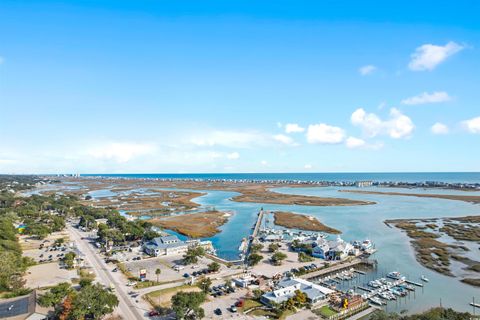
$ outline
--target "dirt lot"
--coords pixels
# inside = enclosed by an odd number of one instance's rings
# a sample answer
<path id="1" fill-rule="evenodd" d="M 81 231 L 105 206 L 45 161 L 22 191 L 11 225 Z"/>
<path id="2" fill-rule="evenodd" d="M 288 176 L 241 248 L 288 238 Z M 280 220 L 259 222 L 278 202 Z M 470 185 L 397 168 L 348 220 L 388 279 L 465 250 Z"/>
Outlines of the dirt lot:
<path id="1" fill-rule="evenodd" d="M 71 270 L 61 269 L 56 261 L 52 263 L 48 263 L 36 265 L 29 268 L 27 273 L 25 277 L 26 283 L 26 287 L 33 288 L 39 288 L 56 285 L 61 282 L 70 282 L 74 278 L 78 278 L 76 270 Z"/>
<path id="2" fill-rule="evenodd" d="M 171 256 L 166 256 L 151 258 L 124 263 L 126 267 L 131 269 L 131 271 L 134 275 L 138 275 L 141 269 L 147 269 L 147 280 L 157 281 L 156 280 L 155 270 L 160 267 L 161 273 L 159 277 L 159 282 L 165 282 L 186 279 L 182 276 L 186 273 L 191 274 L 192 272 L 204 269 L 213 261 L 204 257 L 199 259 L 198 263 L 194 265 L 184 266 L 181 270 L 177 271 L 172 268 L 176 265 L 181 265 L 182 255 L 173 255 Z M 219 273 L 210 276 L 216 278 L 228 276 L 238 273 L 242 271 L 235 268 L 229 268 L 222 264 Z"/>
<path id="3" fill-rule="evenodd" d="M 325 262 L 321 259 L 314 258 L 314 261 L 310 262 L 298 262 L 298 253 L 289 251 L 284 243 L 281 249 L 279 250 L 287 255 L 287 257 L 280 266 L 276 266 L 270 263 L 269 260 L 273 254 L 268 251 L 268 243 L 264 243 L 265 248 L 259 253 L 265 258 L 257 265 L 250 270 L 254 273 L 264 275 L 268 277 L 271 277 L 278 273 L 282 273 L 289 270 L 293 268 L 299 268 L 314 263 L 318 266 L 322 266 Z"/>

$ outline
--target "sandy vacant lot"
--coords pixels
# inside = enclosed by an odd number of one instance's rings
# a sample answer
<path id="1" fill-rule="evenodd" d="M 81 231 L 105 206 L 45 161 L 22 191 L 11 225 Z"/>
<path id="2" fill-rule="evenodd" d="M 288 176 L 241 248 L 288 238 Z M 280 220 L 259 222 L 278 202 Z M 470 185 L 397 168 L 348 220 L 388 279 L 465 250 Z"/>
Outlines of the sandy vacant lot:
<path id="1" fill-rule="evenodd" d="M 264 258 L 258 265 L 254 266 L 251 270 L 253 273 L 258 274 L 264 275 L 268 277 L 271 277 L 278 273 L 282 273 L 289 270 L 293 268 L 298 268 L 309 265 L 314 263 L 318 266 L 324 265 L 324 261 L 321 259 L 314 258 L 314 261 L 310 262 L 298 262 L 298 253 L 294 252 L 288 251 L 285 244 L 282 245 L 282 249 L 278 250 L 287 255 L 287 257 L 280 266 L 276 266 L 270 263 L 269 259 L 270 259 L 273 254 L 267 251 L 268 243 L 264 243 L 265 247 L 260 253 Z"/>
<path id="2" fill-rule="evenodd" d="M 52 262 L 54 263 L 49 263 L 36 265 L 29 268 L 27 273 L 25 277 L 26 282 L 26 286 L 32 288 L 39 288 L 56 285 L 61 282 L 70 282 L 71 279 L 78 277 L 76 270 L 72 270 L 60 269 L 57 262 Z"/>

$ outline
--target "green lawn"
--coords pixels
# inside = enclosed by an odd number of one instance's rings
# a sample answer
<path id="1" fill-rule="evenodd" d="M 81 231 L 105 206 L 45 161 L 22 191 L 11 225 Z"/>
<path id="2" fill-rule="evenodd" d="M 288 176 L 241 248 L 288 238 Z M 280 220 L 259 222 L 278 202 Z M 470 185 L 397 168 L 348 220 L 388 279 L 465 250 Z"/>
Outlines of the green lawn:
<path id="1" fill-rule="evenodd" d="M 327 304 L 326 306 L 324 306 L 319 309 L 315 310 L 315 314 L 316 313 L 324 317 L 328 317 L 327 318 L 333 315 L 337 314 L 337 312 L 329 307 Z"/>
<path id="2" fill-rule="evenodd" d="M 255 307 L 257 307 L 263 305 L 259 302 L 255 300 L 250 299 L 246 299 L 245 301 L 244 299 L 244 304 L 242 308 L 244 312 Z"/>

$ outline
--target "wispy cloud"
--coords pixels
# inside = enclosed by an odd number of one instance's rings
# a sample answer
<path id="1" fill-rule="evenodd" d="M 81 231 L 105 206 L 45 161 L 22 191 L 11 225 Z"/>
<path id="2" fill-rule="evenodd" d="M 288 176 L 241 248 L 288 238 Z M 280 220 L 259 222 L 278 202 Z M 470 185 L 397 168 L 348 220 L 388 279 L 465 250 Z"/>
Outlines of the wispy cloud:
<path id="1" fill-rule="evenodd" d="M 356 148 L 364 147 L 366 144 L 365 140 L 359 138 L 353 137 L 348 137 L 345 142 L 346 146 L 351 149 Z"/>
<path id="2" fill-rule="evenodd" d="M 307 131 L 307 135 L 306 133 L 308 143 L 315 144 L 338 144 L 342 142 L 345 138 L 345 132 L 341 127 L 332 126 L 322 123 L 318 124 L 309 125 Z"/>
<path id="3" fill-rule="evenodd" d="M 448 134 L 449 133 L 449 129 L 447 125 L 446 125 L 442 123 L 438 122 L 433 125 L 432 124 L 431 131 L 432 133 L 438 135 L 444 134 Z"/>
<path id="4" fill-rule="evenodd" d="M 410 97 L 401 101 L 403 103 L 401 104 L 410 105 L 430 104 L 433 103 L 441 103 L 450 101 L 451 99 L 447 92 L 441 91 L 437 91 L 439 92 L 431 92 L 433 93 L 424 92 L 416 96 Z"/>
<path id="5" fill-rule="evenodd" d="M 0 56 L 0 65 L 2 65 L 5 61 L 4 57 Z"/>
<path id="6" fill-rule="evenodd" d="M 278 135 L 274 135 L 273 138 L 274 140 L 286 145 L 296 145 L 295 141 L 290 137 L 286 135 L 282 134 L 276 134 Z"/>
<path id="7" fill-rule="evenodd" d="M 260 132 L 252 131 L 229 131 L 215 130 L 212 131 L 196 135 L 190 139 L 190 143 L 196 146 L 201 147 L 213 147 L 218 146 L 222 147 L 239 148 L 248 148 L 252 147 L 256 145 L 261 145 L 267 143 L 268 137 Z"/>
<path id="8" fill-rule="evenodd" d="M 369 75 L 373 73 L 377 70 L 377 67 L 373 65 L 366 65 L 361 67 L 360 67 L 358 71 L 363 76 Z"/>
<path id="9" fill-rule="evenodd" d="M 88 154 L 93 157 L 99 159 L 105 159 L 109 160 L 111 159 L 117 162 L 122 163 L 127 162 L 136 157 L 151 154 L 155 151 L 155 147 L 153 144 L 137 143 L 120 143 L 116 142 L 94 147 L 88 150 Z"/>
<path id="10" fill-rule="evenodd" d="M 468 132 L 476 134 L 480 134 L 480 116 L 479 116 L 462 122 L 462 125 Z"/>
<path id="11" fill-rule="evenodd" d="M 463 50 L 465 47 L 454 42 L 450 41 L 444 46 L 429 44 L 425 44 L 417 48 L 411 56 L 411 60 L 408 66 L 413 71 L 430 71 L 434 69 L 443 62 L 449 57 Z"/>
<path id="12" fill-rule="evenodd" d="M 290 123 L 285 125 L 285 132 L 288 133 L 298 133 L 306 131 L 304 130 L 306 129 L 302 127 L 295 123 Z"/>
<path id="13" fill-rule="evenodd" d="M 373 113 L 367 113 L 363 108 L 359 108 L 352 113 L 351 118 L 351 122 L 352 124 L 361 128 L 366 136 L 370 137 L 374 137 L 381 134 L 385 134 L 395 139 L 409 137 L 412 133 L 415 127 L 411 119 L 396 108 L 390 109 L 389 120 L 382 120 L 380 117 Z"/>
<path id="14" fill-rule="evenodd" d="M 228 154 L 227 153 L 226 158 L 231 160 L 235 160 L 240 158 L 240 154 L 237 152 L 233 152 Z"/>

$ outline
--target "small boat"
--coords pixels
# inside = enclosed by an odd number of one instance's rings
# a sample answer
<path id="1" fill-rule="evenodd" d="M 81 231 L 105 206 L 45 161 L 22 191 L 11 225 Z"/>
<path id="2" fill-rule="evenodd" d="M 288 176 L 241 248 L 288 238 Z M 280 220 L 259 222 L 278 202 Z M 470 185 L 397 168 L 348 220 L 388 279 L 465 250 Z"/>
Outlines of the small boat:
<path id="1" fill-rule="evenodd" d="M 426 278 L 426 276 L 422 275 L 421 278 L 421 280 L 425 282 L 429 282 L 429 280 L 430 279 Z"/>
<path id="2" fill-rule="evenodd" d="M 396 280 L 405 280 L 405 278 L 400 272 L 394 271 L 387 274 L 387 276 L 388 278 Z"/>
<path id="3" fill-rule="evenodd" d="M 385 304 L 382 300 L 376 297 L 370 297 L 369 300 L 371 302 L 374 304 L 381 306 Z"/>
<path id="4" fill-rule="evenodd" d="M 361 245 L 361 249 L 364 251 L 371 249 L 373 246 L 372 242 L 368 239 L 367 239 L 363 241 Z"/>

